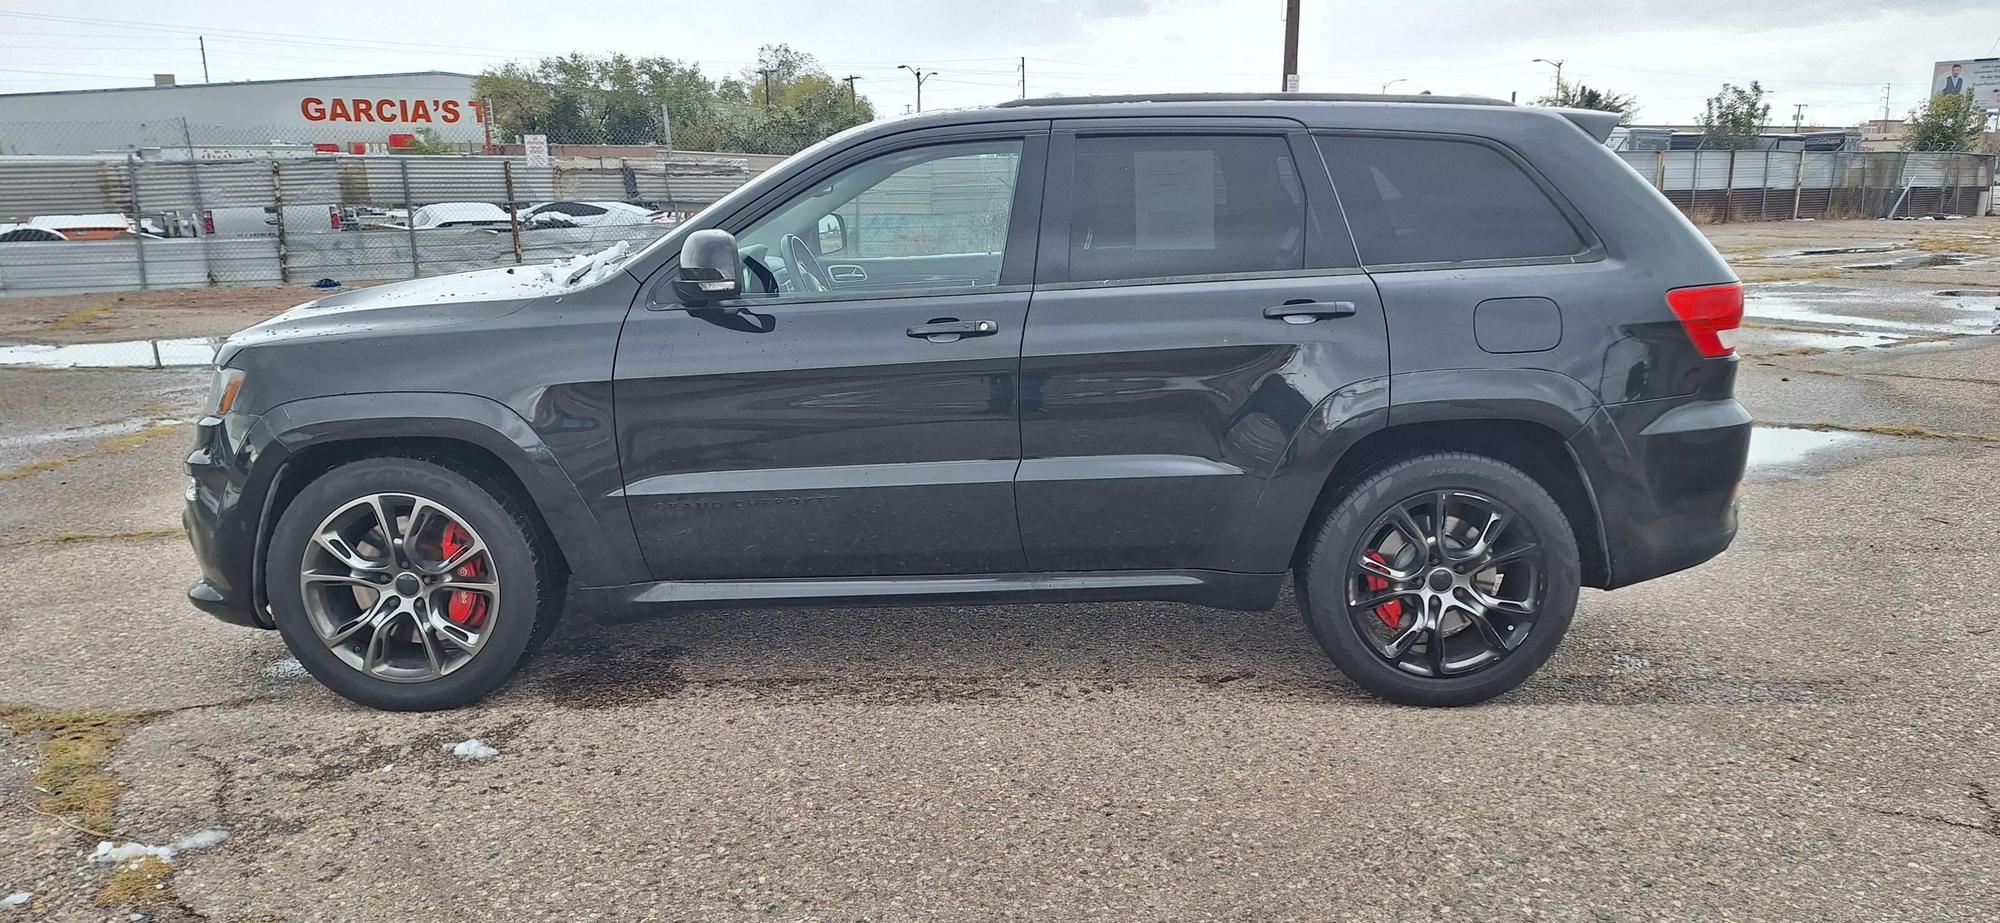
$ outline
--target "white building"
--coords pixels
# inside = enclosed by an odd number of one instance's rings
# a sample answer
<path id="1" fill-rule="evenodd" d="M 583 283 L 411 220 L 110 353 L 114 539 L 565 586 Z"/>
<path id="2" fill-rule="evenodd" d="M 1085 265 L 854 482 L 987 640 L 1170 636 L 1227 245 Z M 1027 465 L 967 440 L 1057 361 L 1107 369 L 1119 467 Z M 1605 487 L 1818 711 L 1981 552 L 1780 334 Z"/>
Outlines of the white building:
<path id="1" fill-rule="evenodd" d="M 0 155 L 75 155 L 155 148 L 201 159 L 227 159 L 249 149 L 283 146 L 345 151 L 360 143 L 378 149 L 390 145 L 392 135 L 426 135 L 450 143 L 484 142 L 487 124 L 483 104 L 472 96 L 473 75 L 426 70 L 421 72 L 211 84 L 193 84 L 0 95 Z"/>

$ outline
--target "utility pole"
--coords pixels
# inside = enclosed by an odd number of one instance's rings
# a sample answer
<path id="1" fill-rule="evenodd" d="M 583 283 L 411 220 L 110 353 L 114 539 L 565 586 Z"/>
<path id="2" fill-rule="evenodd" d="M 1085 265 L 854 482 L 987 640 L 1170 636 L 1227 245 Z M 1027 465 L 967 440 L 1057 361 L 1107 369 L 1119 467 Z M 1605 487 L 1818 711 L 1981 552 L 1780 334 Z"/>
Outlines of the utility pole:
<path id="1" fill-rule="evenodd" d="M 1025 99 L 1026 93 L 1026 59 L 1024 55 L 1019 58 L 1019 74 L 1020 78 L 1019 91 L 1019 98 Z"/>
<path id="2" fill-rule="evenodd" d="M 203 82 L 208 83 L 210 79 L 205 47 L 205 36 L 198 36 L 198 42 L 203 71 Z"/>
<path id="3" fill-rule="evenodd" d="M 1563 95 L 1564 87 L 1562 71 L 1567 59 L 1558 59 L 1554 60 L 1543 58 L 1535 58 L 1533 62 L 1549 64 L 1555 69 L 1555 95 L 1559 100 Z"/>
<path id="4" fill-rule="evenodd" d="M 862 78 L 858 75 L 847 75 L 841 79 L 847 84 L 850 100 L 850 108 L 854 108 L 858 106 L 855 88 L 855 81 Z"/>
<path id="5" fill-rule="evenodd" d="M 909 65 L 898 65 L 899 69 L 910 71 L 914 76 L 916 83 L 916 97 L 915 112 L 922 113 L 922 88 L 925 81 L 931 77 L 935 76 L 938 72 L 925 70 L 920 67 L 913 67 Z"/>
<path id="6" fill-rule="evenodd" d="M 1286 0 L 1285 24 L 1281 91 L 1286 92 L 1297 92 L 1299 88 L 1298 49 L 1300 8 L 1300 0 Z"/>
<path id="7" fill-rule="evenodd" d="M 1803 113 L 1808 104 L 1795 104 L 1794 127 L 1794 134 L 1801 133 L 1803 121 Z"/>
<path id="8" fill-rule="evenodd" d="M 763 104 L 766 109 L 770 107 L 771 97 L 770 81 L 774 70 L 769 68 L 765 68 L 758 71 L 762 76 L 764 89 Z"/>

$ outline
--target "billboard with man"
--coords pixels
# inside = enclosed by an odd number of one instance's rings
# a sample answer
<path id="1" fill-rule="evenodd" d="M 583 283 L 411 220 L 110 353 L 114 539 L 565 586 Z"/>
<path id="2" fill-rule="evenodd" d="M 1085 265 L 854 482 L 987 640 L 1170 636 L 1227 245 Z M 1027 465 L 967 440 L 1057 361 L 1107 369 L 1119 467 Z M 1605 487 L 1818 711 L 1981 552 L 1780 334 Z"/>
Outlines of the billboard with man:
<path id="1" fill-rule="evenodd" d="M 1931 91 L 1931 95 L 1970 95 L 1981 109 L 2000 109 L 2000 57 L 1939 62 L 1935 64 Z"/>

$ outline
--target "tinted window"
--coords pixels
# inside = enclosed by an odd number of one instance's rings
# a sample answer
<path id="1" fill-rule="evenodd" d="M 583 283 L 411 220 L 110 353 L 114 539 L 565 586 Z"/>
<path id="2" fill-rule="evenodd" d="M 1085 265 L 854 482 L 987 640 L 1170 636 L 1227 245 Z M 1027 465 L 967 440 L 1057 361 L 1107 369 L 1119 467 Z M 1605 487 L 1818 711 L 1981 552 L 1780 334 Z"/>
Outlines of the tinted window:
<path id="1" fill-rule="evenodd" d="M 1073 282 L 1300 269 L 1304 266 L 1305 199 L 1289 149 L 1283 137 L 1169 136 L 1083 137 L 1076 139 L 1068 275 Z"/>
<path id="2" fill-rule="evenodd" d="M 1521 167 L 1497 150 L 1477 143 L 1436 140 L 1326 136 L 1319 140 L 1363 261 L 1370 265 L 1565 256 L 1584 250 L 1584 243 L 1559 209 Z"/>

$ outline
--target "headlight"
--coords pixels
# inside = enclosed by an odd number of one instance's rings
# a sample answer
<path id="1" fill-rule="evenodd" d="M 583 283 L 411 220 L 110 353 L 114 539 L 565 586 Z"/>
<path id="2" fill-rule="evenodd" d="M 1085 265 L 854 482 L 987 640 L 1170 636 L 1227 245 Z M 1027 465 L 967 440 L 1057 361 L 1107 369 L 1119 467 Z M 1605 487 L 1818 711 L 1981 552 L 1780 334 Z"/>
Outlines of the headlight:
<path id="1" fill-rule="evenodd" d="M 213 375 L 205 411 L 206 415 L 221 416 L 229 414 L 233 409 L 245 378 L 245 373 L 242 369 L 218 368 Z"/>

